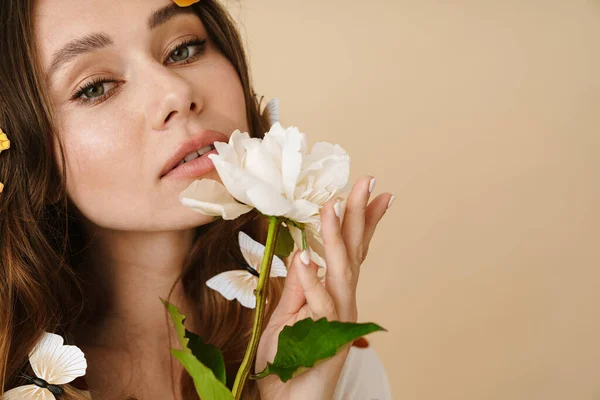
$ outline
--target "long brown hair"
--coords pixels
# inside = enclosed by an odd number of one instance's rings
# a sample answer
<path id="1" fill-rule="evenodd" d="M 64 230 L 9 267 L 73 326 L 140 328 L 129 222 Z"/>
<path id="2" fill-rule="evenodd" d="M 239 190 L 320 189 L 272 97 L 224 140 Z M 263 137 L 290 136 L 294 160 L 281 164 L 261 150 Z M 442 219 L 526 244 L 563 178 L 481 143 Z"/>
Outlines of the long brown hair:
<path id="1" fill-rule="evenodd" d="M 34 40 L 33 14 L 34 0 L 1 0 L 0 8 L 0 127 L 10 136 L 12 147 L 0 155 L 0 180 L 6 184 L 0 198 L 0 394 L 23 383 L 22 372 L 32 375 L 27 356 L 44 331 L 60 334 L 72 345 L 75 328 L 101 310 L 99 296 L 82 285 L 86 271 L 80 255 L 88 240 L 77 217 L 78 212 L 66 192 L 66 166 L 62 143 L 58 140 L 62 164 L 57 162 L 52 141 L 56 135 L 50 103 L 47 96 Z M 225 358 L 228 386 L 231 387 L 249 340 L 254 312 L 225 299 L 205 286 L 206 280 L 222 271 L 239 268 L 232 258 L 240 257 L 236 234 L 240 229 L 263 243 L 266 235 L 263 222 L 254 211 L 232 221 L 219 220 L 196 229 L 196 240 L 185 263 L 181 278 L 186 295 L 200 313 L 196 316 L 202 329 L 203 338 L 221 349 Z M 246 56 L 238 30 L 228 12 L 215 0 L 203 0 L 193 6 L 216 46 L 237 70 L 244 91 L 250 135 L 261 138 L 268 128 L 268 123 L 260 114 L 260 103 L 253 92 Z M 271 281 L 266 322 L 282 294 L 283 278 Z M 198 399 L 191 380 L 185 373 L 182 378 L 184 399 Z M 65 392 L 60 398 L 70 400 L 86 399 L 80 391 L 69 385 L 65 385 Z M 259 398 L 255 381 L 247 381 L 243 398 Z"/>

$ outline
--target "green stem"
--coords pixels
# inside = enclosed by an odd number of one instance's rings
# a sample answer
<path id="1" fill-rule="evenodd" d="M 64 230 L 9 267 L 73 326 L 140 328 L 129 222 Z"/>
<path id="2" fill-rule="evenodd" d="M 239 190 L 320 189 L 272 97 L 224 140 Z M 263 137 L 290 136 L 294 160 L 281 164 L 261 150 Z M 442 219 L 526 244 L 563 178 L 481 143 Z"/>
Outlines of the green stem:
<path id="1" fill-rule="evenodd" d="M 306 250 L 307 246 L 307 244 L 305 230 L 302 230 L 302 250 Z"/>
<path id="2" fill-rule="evenodd" d="M 255 358 L 259 342 L 263 324 L 267 285 L 269 280 L 271 266 L 275 249 L 275 244 L 279 227 L 281 222 L 277 217 L 268 216 L 269 222 L 268 233 L 257 287 L 255 291 L 256 301 L 256 309 L 251 339 L 249 343 L 243 360 L 238 371 L 232 390 L 233 395 L 236 400 L 240 399 L 246 381 L 248 377 Z"/>

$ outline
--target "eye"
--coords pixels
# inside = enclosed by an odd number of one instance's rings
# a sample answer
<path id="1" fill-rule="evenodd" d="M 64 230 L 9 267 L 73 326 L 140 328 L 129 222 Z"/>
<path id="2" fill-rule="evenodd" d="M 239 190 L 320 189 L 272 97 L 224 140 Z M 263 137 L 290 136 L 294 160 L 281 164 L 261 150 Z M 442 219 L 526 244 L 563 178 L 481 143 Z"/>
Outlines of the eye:
<path id="1" fill-rule="evenodd" d="M 100 81 L 100 82 L 84 87 L 83 90 L 82 95 L 85 94 L 87 98 L 94 98 L 99 97 L 105 94 L 108 90 L 106 90 L 105 85 L 107 83 L 113 83 L 115 82 L 104 81 Z"/>
<path id="2" fill-rule="evenodd" d="M 71 100 L 78 101 L 83 103 L 87 103 L 96 102 L 108 96 L 108 93 L 117 86 L 118 86 L 118 82 L 109 79 L 101 78 L 97 78 L 83 86 L 72 96 Z"/>
<path id="3" fill-rule="evenodd" d="M 172 52 L 171 59 L 175 60 L 176 61 L 181 61 L 185 59 L 189 56 L 190 50 L 186 47 L 182 47 L 184 48 L 179 48 Z"/>
<path id="4" fill-rule="evenodd" d="M 171 52 L 167 61 L 173 60 L 173 62 L 181 64 L 185 64 L 192 61 L 200 56 L 204 53 L 206 46 L 207 39 L 203 39 L 193 38 L 194 39 L 189 39 L 181 43 Z"/>

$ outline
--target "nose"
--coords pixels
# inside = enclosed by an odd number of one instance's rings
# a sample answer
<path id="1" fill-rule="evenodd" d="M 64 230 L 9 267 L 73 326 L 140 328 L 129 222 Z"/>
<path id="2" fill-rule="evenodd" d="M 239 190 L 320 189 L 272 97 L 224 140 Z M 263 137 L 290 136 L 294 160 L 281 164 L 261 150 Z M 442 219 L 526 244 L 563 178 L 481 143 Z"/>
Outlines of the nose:
<path id="1" fill-rule="evenodd" d="M 201 112 L 203 105 L 202 99 L 196 92 L 191 82 L 182 75 L 178 74 L 174 69 L 158 64 L 150 68 L 148 72 L 146 81 L 148 84 L 146 115 L 148 122 L 150 120 L 153 130 L 167 130 L 178 119 L 187 119 L 193 114 L 197 114 Z"/>

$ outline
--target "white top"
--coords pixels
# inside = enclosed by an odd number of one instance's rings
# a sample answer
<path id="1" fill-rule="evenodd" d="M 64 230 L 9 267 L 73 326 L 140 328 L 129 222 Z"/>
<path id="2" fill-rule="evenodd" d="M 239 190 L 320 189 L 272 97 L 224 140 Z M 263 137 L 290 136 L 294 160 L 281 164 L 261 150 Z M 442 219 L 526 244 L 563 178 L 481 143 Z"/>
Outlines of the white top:
<path id="1" fill-rule="evenodd" d="M 372 345 L 363 349 L 352 345 L 339 378 L 334 396 L 334 400 L 392 400 L 390 384 L 383 364 Z"/>

